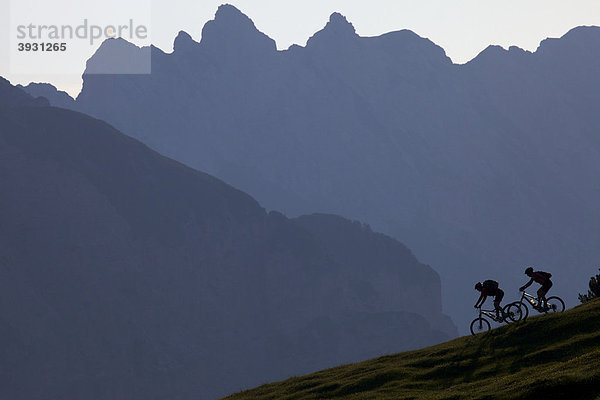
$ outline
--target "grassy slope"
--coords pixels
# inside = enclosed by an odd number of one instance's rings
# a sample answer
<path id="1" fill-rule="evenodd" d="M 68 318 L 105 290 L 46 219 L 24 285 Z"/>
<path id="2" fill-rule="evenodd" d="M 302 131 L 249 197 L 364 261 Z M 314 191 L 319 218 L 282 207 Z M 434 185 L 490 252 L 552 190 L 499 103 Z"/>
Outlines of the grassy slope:
<path id="1" fill-rule="evenodd" d="M 543 399 L 600 400 L 600 299 L 559 314 L 534 317 L 520 323 L 502 327 L 476 337 L 469 336 L 424 349 L 387 356 L 360 363 L 342 366 L 268 385 L 227 397 L 228 400 L 263 399 L 441 399 Z"/>

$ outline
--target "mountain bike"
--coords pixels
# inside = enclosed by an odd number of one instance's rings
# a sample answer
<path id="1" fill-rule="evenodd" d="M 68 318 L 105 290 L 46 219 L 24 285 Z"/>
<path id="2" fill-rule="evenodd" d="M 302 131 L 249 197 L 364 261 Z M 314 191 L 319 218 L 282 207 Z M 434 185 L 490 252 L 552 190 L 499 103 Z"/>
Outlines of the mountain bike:
<path id="1" fill-rule="evenodd" d="M 503 322 L 508 323 L 520 321 L 523 317 L 523 311 L 520 305 L 515 303 L 506 304 L 502 310 L 501 319 L 496 318 L 496 310 L 489 310 L 478 307 L 478 317 L 473 320 L 470 325 L 470 330 L 473 335 L 489 331 L 491 328 L 491 324 L 484 316 L 489 318 L 493 321 L 499 323 Z"/>
<path id="2" fill-rule="evenodd" d="M 528 306 L 531 307 L 540 313 L 546 313 L 563 312 L 565 309 L 565 304 L 563 300 L 559 297 L 555 296 L 548 297 L 546 300 L 546 307 L 540 306 L 538 303 L 537 297 L 527 293 L 523 290 L 522 295 L 520 300 L 510 304 L 512 305 L 518 303 L 522 309 L 523 315 L 523 319 L 526 319 L 529 315 L 529 310 Z"/>

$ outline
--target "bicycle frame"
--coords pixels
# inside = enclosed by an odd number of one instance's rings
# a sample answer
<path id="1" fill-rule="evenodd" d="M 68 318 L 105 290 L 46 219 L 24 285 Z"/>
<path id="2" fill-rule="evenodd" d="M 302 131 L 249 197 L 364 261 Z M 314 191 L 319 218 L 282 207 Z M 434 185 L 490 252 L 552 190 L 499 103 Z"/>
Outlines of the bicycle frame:
<path id="1" fill-rule="evenodd" d="M 529 294 L 524 291 L 523 290 L 522 295 L 520 301 L 520 302 L 524 302 L 525 299 L 530 305 L 534 307 L 538 307 L 538 300 L 537 296 L 534 296 Z"/>
<path id="2" fill-rule="evenodd" d="M 491 328 L 490 322 L 484 317 L 487 317 L 493 321 L 497 323 L 508 322 L 505 318 L 504 310 L 502 313 L 502 320 L 498 320 L 496 317 L 496 310 L 483 309 L 480 307 L 478 307 L 478 317 L 471 322 L 470 329 L 473 335 L 487 331 L 489 331 Z"/>
<path id="3" fill-rule="evenodd" d="M 491 310 L 487 309 L 483 309 L 480 307 L 478 307 L 479 313 L 479 317 L 482 318 L 482 316 L 487 316 L 495 322 L 501 322 L 496 319 L 496 311 L 495 309 Z M 504 317 L 504 312 L 502 312 L 502 316 Z"/>
<path id="4" fill-rule="evenodd" d="M 525 306 L 526 315 L 525 318 L 527 318 L 528 311 L 527 309 L 527 305 L 531 306 L 534 309 L 541 313 L 554 312 L 558 311 L 560 312 L 564 311 L 565 307 L 564 301 L 560 297 L 556 296 L 550 296 L 544 300 L 543 308 L 539 303 L 537 297 L 527 293 L 523 291 L 521 298 L 519 302 Z"/>

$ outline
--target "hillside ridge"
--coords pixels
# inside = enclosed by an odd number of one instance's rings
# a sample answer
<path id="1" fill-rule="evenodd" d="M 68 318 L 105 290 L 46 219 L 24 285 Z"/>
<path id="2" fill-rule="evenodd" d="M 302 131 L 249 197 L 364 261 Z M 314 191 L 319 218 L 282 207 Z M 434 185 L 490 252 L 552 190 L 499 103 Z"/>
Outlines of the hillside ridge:
<path id="1" fill-rule="evenodd" d="M 251 390 L 226 397 L 227 400 L 268 399 L 308 400 L 341 398 L 348 399 L 482 399 L 507 400 L 544 398 L 553 399 L 576 398 L 580 400 L 600 400 L 600 298 L 562 313 L 535 317 L 522 322 L 498 328 L 486 334 L 463 337 L 424 349 L 386 356 L 360 363 L 347 365 L 284 381 L 265 385 Z"/>

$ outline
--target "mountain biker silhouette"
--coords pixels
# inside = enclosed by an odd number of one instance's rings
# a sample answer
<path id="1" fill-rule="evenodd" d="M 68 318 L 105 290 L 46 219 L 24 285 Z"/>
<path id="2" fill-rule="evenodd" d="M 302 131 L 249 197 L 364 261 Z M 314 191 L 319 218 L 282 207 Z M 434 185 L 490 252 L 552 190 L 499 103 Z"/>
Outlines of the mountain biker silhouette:
<path id="1" fill-rule="evenodd" d="M 527 267 L 524 273 L 531 278 L 528 283 L 523 286 L 519 288 L 519 291 L 524 291 L 528 287 L 534 282 L 538 283 L 542 286 L 537 290 L 538 302 L 538 306 L 536 307 L 538 311 L 542 309 L 547 307 L 546 295 L 552 286 L 553 285 L 550 279 L 552 274 L 542 271 L 534 271 L 532 267 Z M 543 299 L 543 303 L 541 302 Z"/>
<path id="2" fill-rule="evenodd" d="M 487 280 L 482 283 L 478 281 L 474 288 L 482 293 L 481 294 L 474 307 L 477 308 L 483 305 L 487 298 L 487 296 L 495 296 L 493 304 L 495 308 L 496 314 L 498 321 L 502 321 L 501 313 L 502 311 L 500 304 L 504 296 L 504 291 L 500 289 L 497 281 L 491 280 Z"/>

